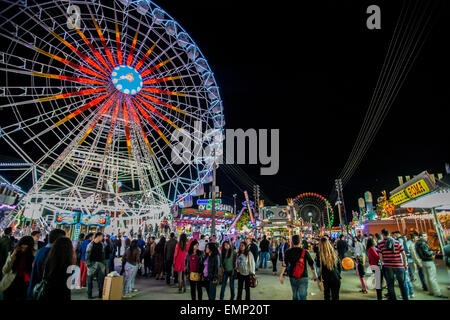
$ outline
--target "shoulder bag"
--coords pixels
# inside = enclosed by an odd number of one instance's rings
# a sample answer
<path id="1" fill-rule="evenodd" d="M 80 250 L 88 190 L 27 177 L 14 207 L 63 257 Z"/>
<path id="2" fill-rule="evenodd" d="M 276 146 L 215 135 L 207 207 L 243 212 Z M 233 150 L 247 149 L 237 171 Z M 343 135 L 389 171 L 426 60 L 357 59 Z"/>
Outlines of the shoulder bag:
<path id="1" fill-rule="evenodd" d="M 249 280 L 250 284 L 249 283 L 250 288 L 253 288 L 257 287 L 258 283 L 258 281 L 255 274 L 251 272 L 249 273 L 250 281 Z M 250 272 L 250 257 L 249 255 L 247 256 L 248 260 L 248 266 Z"/>

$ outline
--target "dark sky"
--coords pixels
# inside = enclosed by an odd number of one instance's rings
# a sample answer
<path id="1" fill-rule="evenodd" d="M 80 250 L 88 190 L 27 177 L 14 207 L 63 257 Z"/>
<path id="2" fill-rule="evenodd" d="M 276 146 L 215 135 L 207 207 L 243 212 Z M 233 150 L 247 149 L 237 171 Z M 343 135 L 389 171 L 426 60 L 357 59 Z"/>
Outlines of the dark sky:
<path id="1" fill-rule="evenodd" d="M 196 42 L 208 60 L 220 87 L 225 109 L 227 128 L 280 128 L 280 170 L 276 176 L 259 176 L 259 166 L 247 166 L 243 167 L 271 199 L 279 203 L 285 203 L 285 199 L 303 192 L 317 192 L 327 197 L 354 144 L 374 90 L 400 11 L 401 1 L 346 0 L 332 1 L 301 1 L 301 6 L 293 6 L 293 1 L 281 0 L 273 2 L 248 1 L 171 0 L 156 2 L 183 26 Z M 450 160 L 448 149 L 449 53 L 448 38 L 449 5 L 444 1 L 431 1 L 440 7 L 433 19 L 433 29 L 377 136 L 358 169 L 344 189 L 347 212 L 357 208 L 357 199 L 368 189 L 377 198 L 383 189 L 392 190 L 398 185 L 397 176 L 417 174 L 424 170 L 434 173 L 445 172 L 445 162 Z M 382 30 L 367 30 L 366 25 L 366 8 L 374 3 L 381 7 Z M 230 194 L 238 190 L 219 172 L 219 183 L 224 191 Z"/>
<path id="2" fill-rule="evenodd" d="M 280 170 L 275 176 L 259 176 L 259 165 L 241 166 L 273 201 L 283 205 L 286 199 L 304 192 L 316 192 L 328 198 L 333 186 L 350 153 L 359 131 L 373 93 L 403 1 L 357 0 L 302 1 L 282 0 L 274 1 L 240 0 L 153 0 L 184 27 L 200 48 L 211 66 L 221 91 L 226 117 L 226 128 L 255 128 L 280 129 Z M 347 212 L 357 208 L 357 200 L 368 189 L 377 198 L 383 189 L 389 191 L 397 187 L 397 175 L 415 175 L 426 169 L 431 173 L 445 173 L 445 163 L 450 161 L 448 149 L 449 64 L 448 27 L 450 6 L 447 0 L 429 0 L 435 8 L 432 24 L 433 29 L 380 130 L 356 172 L 344 189 Z M 366 26 L 366 8 L 373 3 L 381 7 L 382 30 L 368 30 Z M 241 201 L 243 196 L 219 169 L 218 182 L 227 199 L 234 193 L 238 193 Z"/>

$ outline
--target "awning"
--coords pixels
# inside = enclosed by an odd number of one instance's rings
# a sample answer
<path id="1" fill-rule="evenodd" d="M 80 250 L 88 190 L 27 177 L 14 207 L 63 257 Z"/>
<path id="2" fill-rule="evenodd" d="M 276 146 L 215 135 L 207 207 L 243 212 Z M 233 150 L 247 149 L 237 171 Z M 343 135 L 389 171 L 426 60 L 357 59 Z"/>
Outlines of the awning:
<path id="1" fill-rule="evenodd" d="M 437 210 L 450 210 L 450 188 L 436 190 L 406 202 L 400 205 L 400 207 L 405 208 L 434 208 Z"/>

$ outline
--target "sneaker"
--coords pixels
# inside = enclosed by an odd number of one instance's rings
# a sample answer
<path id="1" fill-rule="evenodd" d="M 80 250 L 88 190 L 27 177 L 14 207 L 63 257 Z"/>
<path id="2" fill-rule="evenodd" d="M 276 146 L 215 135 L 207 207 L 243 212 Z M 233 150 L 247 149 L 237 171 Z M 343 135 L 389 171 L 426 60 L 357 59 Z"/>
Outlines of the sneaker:
<path id="1" fill-rule="evenodd" d="M 441 295 L 435 297 L 446 299 L 448 299 L 448 297 L 441 294 Z"/>
<path id="2" fill-rule="evenodd" d="M 136 289 L 132 289 L 132 292 L 138 292 L 140 290 Z"/>
<path id="3" fill-rule="evenodd" d="M 413 294 L 408 297 L 410 298 L 415 298 L 415 295 Z"/>

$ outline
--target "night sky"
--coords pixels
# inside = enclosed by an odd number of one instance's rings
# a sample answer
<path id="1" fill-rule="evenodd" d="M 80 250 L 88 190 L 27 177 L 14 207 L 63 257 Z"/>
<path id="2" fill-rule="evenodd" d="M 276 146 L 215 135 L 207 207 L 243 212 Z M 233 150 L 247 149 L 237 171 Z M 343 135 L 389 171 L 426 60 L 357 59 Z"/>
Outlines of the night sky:
<path id="1" fill-rule="evenodd" d="M 280 128 L 280 170 L 276 176 L 259 176 L 259 165 L 241 166 L 274 202 L 285 204 L 285 199 L 306 192 L 316 192 L 328 197 L 338 175 L 349 155 L 358 134 L 377 81 L 400 11 L 402 1 L 301 1 L 301 6 L 294 6 L 292 1 L 265 2 L 252 0 L 242 1 L 171 1 L 156 1 L 182 25 L 197 43 L 208 60 L 221 90 L 225 111 L 227 128 Z M 449 53 L 448 38 L 449 4 L 444 1 L 432 1 L 436 9 L 432 21 L 433 29 L 380 130 L 356 172 L 344 189 L 347 212 L 357 208 L 357 200 L 366 190 L 370 190 L 376 200 L 382 189 L 390 191 L 399 185 L 397 176 L 414 175 L 426 170 L 431 173 L 445 173 L 445 163 L 450 160 L 448 149 Z M 381 7 L 382 30 L 368 30 L 366 26 L 366 8 L 373 3 Z M 218 182 L 222 190 L 229 195 L 238 191 L 219 169 Z"/>
<path id="2" fill-rule="evenodd" d="M 203 0 L 153 0 L 182 25 L 201 49 L 215 75 L 222 96 L 227 128 L 255 128 L 280 129 L 280 170 L 275 176 L 259 176 L 260 165 L 241 166 L 275 203 L 285 204 L 286 200 L 304 192 L 315 192 L 328 197 L 341 170 L 345 164 L 355 142 L 375 87 L 400 11 L 402 1 L 357 0 L 309 1 Z M 450 53 L 448 26 L 450 7 L 448 1 L 433 0 L 434 13 L 432 22 L 433 28 L 401 90 L 374 141 L 357 170 L 343 190 L 348 214 L 357 207 L 357 200 L 366 190 L 370 190 L 376 200 L 382 189 L 390 191 L 398 186 L 397 176 L 414 175 L 426 170 L 431 173 L 445 173 L 445 163 L 450 161 L 448 125 Z M 366 26 L 367 7 L 374 4 L 381 7 L 381 30 L 368 30 Z M 238 193 L 239 200 L 243 200 L 243 195 L 219 169 L 218 183 L 226 199 L 230 200 L 233 193 Z"/>

